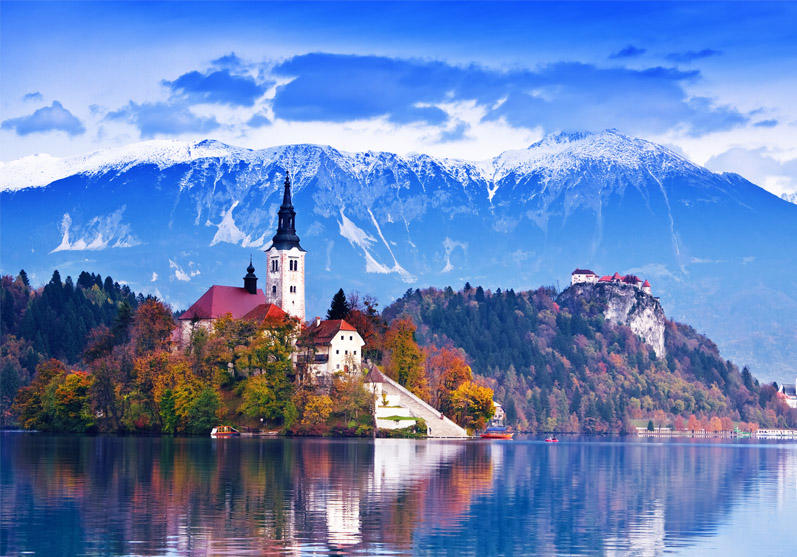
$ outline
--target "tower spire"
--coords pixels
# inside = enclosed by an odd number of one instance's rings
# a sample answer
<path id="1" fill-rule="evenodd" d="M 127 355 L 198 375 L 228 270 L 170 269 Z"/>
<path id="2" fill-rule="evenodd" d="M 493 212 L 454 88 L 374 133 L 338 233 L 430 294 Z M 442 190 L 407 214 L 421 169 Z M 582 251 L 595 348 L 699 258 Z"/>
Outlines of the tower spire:
<path id="1" fill-rule="evenodd" d="M 296 213 L 292 204 L 291 193 L 291 181 L 289 172 L 286 171 L 284 186 L 283 201 L 278 213 L 278 227 L 277 232 L 272 240 L 273 246 L 281 250 L 286 250 L 295 247 L 303 251 L 299 243 L 299 238 L 296 234 L 295 227 L 295 217 Z"/>
<path id="2" fill-rule="evenodd" d="M 285 179 L 284 184 L 284 189 L 283 200 L 281 208 L 292 208 L 291 193 L 291 184 L 290 175 L 289 171 L 286 171 Z"/>

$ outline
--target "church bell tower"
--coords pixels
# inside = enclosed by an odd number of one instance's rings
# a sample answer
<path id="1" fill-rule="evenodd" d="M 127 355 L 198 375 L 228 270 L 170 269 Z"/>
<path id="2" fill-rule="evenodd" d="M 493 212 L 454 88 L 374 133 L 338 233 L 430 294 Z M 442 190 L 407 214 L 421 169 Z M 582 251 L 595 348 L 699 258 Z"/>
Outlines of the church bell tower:
<path id="1" fill-rule="evenodd" d="M 282 310 L 304 322 L 305 318 L 305 257 L 306 251 L 301 247 L 295 228 L 295 211 L 292 204 L 290 175 L 286 172 L 284 185 L 283 200 L 278 213 L 278 228 L 271 245 L 265 251 L 267 260 L 266 283 L 266 302 L 279 306 Z"/>

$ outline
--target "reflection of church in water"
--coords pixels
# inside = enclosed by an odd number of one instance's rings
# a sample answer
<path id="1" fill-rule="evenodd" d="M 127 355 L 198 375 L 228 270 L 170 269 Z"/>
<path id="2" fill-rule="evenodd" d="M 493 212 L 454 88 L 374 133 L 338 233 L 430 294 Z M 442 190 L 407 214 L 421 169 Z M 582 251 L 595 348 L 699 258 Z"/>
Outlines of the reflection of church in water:
<path id="1" fill-rule="evenodd" d="M 257 286 L 258 278 L 251 258 L 241 286 L 213 285 L 185 312 L 180 315 L 178 328 L 174 339 L 179 346 L 186 345 L 193 330 L 199 326 L 209 331 L 218 319 L 226 315 L 236 319 L 243 319 L 260 323 L 270 319 L 280 319 L 286 315 L 296 318 L 300 323 L 305 324 L 305 256 L 307 252 L 301 246 L 296 230 L 296 213 L 292 200 L 290 175 L 286 173 L 281 204 L 279 208 L 277 230 L 270 245 L 265 249 L 266 269 L 265 292 Z M 313 367 L 316 373 L 324 374 L 342 370 L 348 366 L 360 367 L 363 342 L 355 328 L 343 320 L 323 320 L 317 318 L 308 326 L 316 343 L 316 362 Z"/>

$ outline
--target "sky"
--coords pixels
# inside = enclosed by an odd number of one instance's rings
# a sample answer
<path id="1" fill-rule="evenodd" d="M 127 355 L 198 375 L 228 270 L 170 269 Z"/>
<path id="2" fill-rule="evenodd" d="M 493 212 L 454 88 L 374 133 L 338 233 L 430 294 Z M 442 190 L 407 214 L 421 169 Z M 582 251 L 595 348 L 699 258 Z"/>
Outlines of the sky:
<path id="1" fill-rule="evenodd" d="M 528 145 L 555 131 L 614 129 L 670 146 L 715 171 L 736 171 L 778 195 L 797 191 L 797 3 L 675 3 L 582 3 L 442 2 L 305 3 L 7 2 L 0 3 L 0 162 L 43 153 L 63 158 L 150 139 L 199 140 L 209 138 L 252 149 L 292 143 L 328 144 L 343 150 L 382 150 L 479 160 Z"/>

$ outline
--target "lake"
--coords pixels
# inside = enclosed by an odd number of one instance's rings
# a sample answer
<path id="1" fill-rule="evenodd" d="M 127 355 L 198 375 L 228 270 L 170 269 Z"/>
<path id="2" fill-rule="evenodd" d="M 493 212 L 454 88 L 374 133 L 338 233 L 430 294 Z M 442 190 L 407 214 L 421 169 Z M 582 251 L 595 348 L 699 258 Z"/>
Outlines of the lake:
<path id="1" fill-rule="evenodd" d="M 532 438 L 496 442 L 462 441 L 283 439 L 244 438 L 238 439 L 67 436 L 6 432 L 0 434 L 0 555 L 48 555 L 448 555 L 593 554 L 793 555 L 797 514 L 797 445 L 788 443 L 634 440 L 615 438 L 564 438 L 556 445 Z"/>

